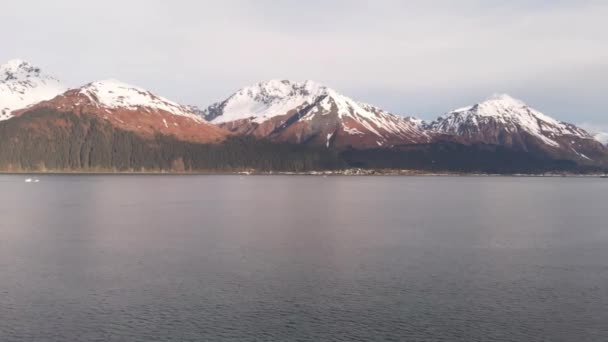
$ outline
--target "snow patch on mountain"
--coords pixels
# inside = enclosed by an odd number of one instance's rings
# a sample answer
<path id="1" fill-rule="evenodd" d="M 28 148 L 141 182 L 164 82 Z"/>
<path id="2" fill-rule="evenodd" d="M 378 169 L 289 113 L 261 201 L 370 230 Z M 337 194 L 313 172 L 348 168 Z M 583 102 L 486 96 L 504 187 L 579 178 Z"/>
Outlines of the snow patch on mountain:
<path id="1" fill-rule="evenodd" d="M 98 106 L 113 109 L 126 109 L 135 110 L 140 109 L 156 111 L 165 111 L 177 115 L 186 116 L 199 121 L 203 121 L 202 118 L 193 111 L 192 107 L 184 106 L 154 94 L 144 89 L 113 79 L 108 79 L 87 84 L 80 89 L 79 94 L 86 96 L 91 102 L 97 104 Z"/>
<path id="2" fill-rule="evenodd" d="M 43 73 L 40 68 L 34 66 L 26 61 L 18 59 L 14 59 L 0 66 L 0 121 L 10 119 L 13 111 L 25 108 L 42 101 L 51 99 L 65 91 L 66 87 L 62 85 L 60 81 L 53 77 Z"/>

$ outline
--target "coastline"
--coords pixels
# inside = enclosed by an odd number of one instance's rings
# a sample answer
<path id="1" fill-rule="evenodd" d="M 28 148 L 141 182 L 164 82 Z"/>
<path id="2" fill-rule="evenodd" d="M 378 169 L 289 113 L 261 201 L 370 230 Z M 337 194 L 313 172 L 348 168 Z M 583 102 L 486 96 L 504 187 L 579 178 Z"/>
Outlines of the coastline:
<path id="1" fill-rule="evenodd" d="M 109 175 L 126 176 L 320 176 L 324 177 L 339 176 L 380 176 L 423 177 L 530 177 L 534 178 L 551 177 L 608 178 L 608 174 L 604 173 L 579 173 L 557 172 L 535 173 L 495 173 L 473 172 L 451 172 L 447 171 L 443 172 L 432 172 L 416 170 L 390 170 L 344 169 L 346 170 L 324 171 L 311 171 L 297 172 L 275 171 L 257 171 L 253 170 L 247 171 L 222 172 L 214 171 L 191 171 L 187 172 L 173 171 L 131 171 L 73 170 L 19 171 L 0 171 L 0 176 L 5 175 L 75 175 L 92 176 L 101 175 L 105 176 Z"/>

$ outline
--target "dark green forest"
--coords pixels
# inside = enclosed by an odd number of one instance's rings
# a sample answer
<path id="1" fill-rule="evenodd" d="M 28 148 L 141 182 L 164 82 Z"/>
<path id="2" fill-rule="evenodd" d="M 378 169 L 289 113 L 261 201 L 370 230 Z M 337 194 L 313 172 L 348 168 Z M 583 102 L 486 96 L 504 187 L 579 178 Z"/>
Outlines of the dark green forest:
<path id="1" fill-rule="evenodd" d="M 502 146 L 479 144 L 471 146 L 450 142 L 437 142 L 439 143 L 398 146 L 390 149 L 348 150 L 341 153 L 342 158 L 350 167 L 385 169 L 407 169 L 429 171 L 433 172 L 446 171 L 467 173 L 472 172 L 505 174 L 524 173 L 563 172 L 573 172 L 580 173 L 599 172 L 604 171 L 597 167 L 578 165 L 575 161 L 553 159 L 543 155 L 510 149 Z"/>
<path id="2" fill-rule="evenodd" d="M 92 115 L 77 115 L 73 113 L 63 113 L 48 109 L 39 109 L 0 123 L 0 170 L 7 171 L 97 171 L 101 172 L 120 171 L 154 172 L 165 171 L 185 172 L 189 171 L 234 172 L 247 170 L 300 172 L 314 170 L 331 170 L 345 167 L 335 151 L 291 144 L 278 144 L 248 137 L 232 137 L 220 144 L 200 144 L 181 141 L 169 136 L 158 135 L 153 139 L 145 139 L 133 132 L 117 129 L 107 122 Z"/>
<path id="3" fill-rule="evenodd" d="M 604 171 L 597 168 L 581 166 L 572 161 L 556 160 L 544 156 L 493 145 L 481 145 L 467 146 L 451 142 L 398 146 L 388 149 L 355 150 L 349 149 L 339 151 L 320 147 L 275 142 L 251 137 L 232 137 L 220 144 L 205 144 L 185 142 L 170 136 L 158 135 L 148 140 L 135 133 L 115 128 L 108 122 L 93 115 L 67 113 L 44 108 L 34 110 L 12 119 L 0 122 L 0 170 L 6 172 L 38 171 L 61 172 L 85 171 L 94 172 L 226 172 L 252 171 L 303 172 L 317 170 L 335 170 L 349 168 L 378 169 L 405 169 L 427 171 L 475 172 L 494 173 L 535 173 L 551 171 L 576 172 L 582 173 Z"/>

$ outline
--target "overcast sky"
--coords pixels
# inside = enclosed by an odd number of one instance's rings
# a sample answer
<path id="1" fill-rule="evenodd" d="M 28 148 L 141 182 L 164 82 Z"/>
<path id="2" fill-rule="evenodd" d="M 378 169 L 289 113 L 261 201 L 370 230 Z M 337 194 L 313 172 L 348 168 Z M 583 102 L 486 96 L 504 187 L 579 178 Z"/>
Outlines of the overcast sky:
<path id="1" fill-rule="evenodd" d="M 430 119 L 451 109 L 483 100 L 494 93 L 508 93 L 557 118 L 575 123 L 608 124 L 608 1 L 517 0 L 513 1 L 390 1 L 254 0 L 250 1 L 122 0 L 87 1 L 79 0 L 3 1 L 0 10 L 0 61 L 16 58 L 26 59 L 60 78 L 71 87 L 99 79 L 113 78 L 144 87 L 176 101 L 203 106 L 224 98 L 239 88 L 266 79 L 316 80 L 356 99 L 374 104 L 399 114 Z"/>

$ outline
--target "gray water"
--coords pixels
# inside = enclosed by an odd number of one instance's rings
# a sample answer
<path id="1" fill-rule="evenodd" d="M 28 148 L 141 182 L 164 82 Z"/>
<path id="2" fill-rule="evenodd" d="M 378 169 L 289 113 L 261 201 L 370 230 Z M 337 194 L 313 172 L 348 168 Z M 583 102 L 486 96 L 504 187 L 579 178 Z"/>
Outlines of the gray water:
<path id="1" fill-rule="evenodd" d="M 39 176 L 40 183 L 24 183 L 25 176 L 0 176 L 0 341 L 510 341 L 608 341 L 608 179 L 573 178 L 425 177 L 191 176 Z"/>

